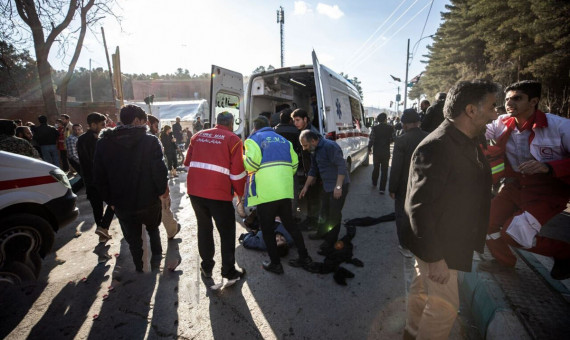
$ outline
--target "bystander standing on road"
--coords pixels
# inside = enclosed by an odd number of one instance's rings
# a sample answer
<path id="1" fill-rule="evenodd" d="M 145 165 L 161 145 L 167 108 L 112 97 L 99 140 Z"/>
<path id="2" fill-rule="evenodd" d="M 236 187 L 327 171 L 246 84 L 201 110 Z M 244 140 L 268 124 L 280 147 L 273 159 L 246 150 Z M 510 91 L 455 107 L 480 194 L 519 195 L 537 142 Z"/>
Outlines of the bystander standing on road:
<path id="1" fill-rule="evenodd" d="M 497 196 L 493 198 L 487 240 L 487 246 L 500 265 L 514 267 L 517 260 L 508 245 L 543 255 L 553 257 L 555 262 L 550 275 L 556 280 L 570 279 L 570 243 L 539 235 L 540 228 L 553 217 L 566 209 L 570 196 L 570 120 L 553 114 L 543 112 L 538 109 L 541 93 L 541 84 L 536 81 L 522 81 L 509 85 L 505 91 L 505 104 L 508 114 L 502 115 L 487 127 L 486 139 L 496 140 L 496 145 L 502 148 L 505 156 L 504 169 L 505 184 Z M 490 262 L 480 264 L 479 269 L 492 270 Z"/>
<path id="2" fill-rule="evenodd" d="M 62 114 L 60 117 L 61 121 L 60 132 L 60 140 L 62 140 L 62 143 L 58 143 L 59 150 L 60 154 L 60 159 L 62 166 L 62 170 L 67 173 L 70 169 L 69 167 L 67 145 L 66 141 L 69 136 L 73 133 L 73 123 L 70 122 L 70 117 L 66 114 Z"/>
<path id="3" fill-rule="evenodd" d="M 0 119 L 0 150 L 18 154 L 39 159 L 39 155 L 37 152 L 28 140 L 21 138 L 15 136 L 17 127 L 16 123 L 14 121 L 5 119 Z"/>
<path id="4" fill-rule="evenodd" d="M 80 163 L 78 154 L 77 149 L 77 145 L 78 137 L 83 134 L 83 127 L 79 124 L 73 124 L 72 129 L 72 134 L 66 139 L 66 143 L 67 155 L 69 162 L 76 172 L 80 174 Z"/>
<path id="5" fill-rule="evenodd" d="M 169 240 L 174 238 L 180 230 L 180 225 L 173 215 L 171 208 L 171 203 L 172 201 L 170 195 L 166 196 L 161 196 L 161 201 L 162 209 L 161 220 L 164 227 L 167 233 L 167 237 Z M 159 131 L 159 121 L 154 115 L 148 114 L 147 116 L 148 134 L 158 137 Z"/>
<path id="6" fill-rule="evenodd" d="M 103 131 L 100 139 L 97 143 L 94 158 L 94 179 L 103 199 L 107 204 L 112 206 L 121 226 L 122 232 L 129 246 L 136 272 L 143 272 L 142 228 L 144 224 L 149 236 L 151 253 L 150 266 L 152 271 L 159 270 L 162 259 L 162 247 L 158 228 L 161 222 L 161 203 L 160 196 L 169 196 L 166 164 L 165 166 L 161 146 L 157 138 L 147 134 L 147 116 L 143 109 L 135 105 L 125 105 L 120 112 L 121 126 Z"/>
<path id="7" fill-rule="evenodd" d="M 385 192 L 388 174 L 388 170 L 390 157 L 390 144 L 392 143 L 394 132 L 394 128 L 386 123 L 387 117 L 386 113 L 380 113 L 376 118 L 377 125 L 372 127 L 368 146 L 368 150 L 370 154 L 373 154 L 373 161 L 372 184 L 375 188 L 378 184 L 378 179 L 380 175 L 380 182 L 379 191 L 382 196 Z"/>
<path id="8" fill-rule="evenodd" d="M 316 231 L 322 222 L 319 217 L 319 213 L 321 209 L 321 203 L 320 199 L 322 190 L 321 179 L 317 176 L 314 183 L 308 187 L 307 191 L 304 196 L 304 201 L 306 202 L 307 214 L 307 218 L 304 222 L 302 228 L 304 229 Z M 312 123 L 306 111 L 302 109 L 296 109 L 291 114 L 294 126 L 300 131 L 309 130 L 318 135 L 320 134 Z M 311 154 L 308 150 L 302 148 L 300 160 L 305 177 L 307 177 L 310 170 L 312 161 Z M 318 236 L 317 234 L 312 234 L 308 236 L 313 239 Z"/>
<path id="9" fill-rule="evenodd" d="M 429 133 L 435 130 L 444 120 L 444 115 L 443 110 L 445 103 L 446 97 L 446 93 L 441 92 L 436 94 L 435 99 L 436 103 L 431 106 L 427 109 L 423 121 L 422 119 L 421 129 Z"/>
<path id="10" fill-rule="evenodd" d="M 223 278 L 230 280 L 236 280 L 241 278 L 245 272 L 235 268 L 235 250 L 236 230 L 234 208 L 232 202 L 234 194 L 241 198 L 243 196 L 246 174 L 243 164 L 243 144 L 239 137 L 233 133 L 234 116 L 228 112 L 222 112 L 217 115 L 215 128 L 200 131 L 192 137 L 184 164 L 188 168 L 187 189 L 196 217 L 198 226 L 198 246 L 201 259 L 201 272 L 204 277 L 210 278 L 215 264 L 214 258 L 215 249 L 212 218 L 220 235 L 222 264 L 221 273 Z"/>
<path id="11" fill-rule="evenodd" d="M 429 101 L 425 99 L 420 102 L 420 110 L 418 113 L 420 117 L 420 122 L 422 122 L 427 112 L 427 110 L 430 106 L 431 105 Z"/>
<path id="12" fill-rule="evenodd" d="M 322 205 L 320 214 L 325 218 L 324 224 L 319 224 L 319 228 L 316 232 L 317 236 L 326 239 L 320 246 L 321 253 L 327 253 L 331 251 L 338 237 L 340 231 L 342 215 L 342 210 L 349 188 L 350 181 L 348 171 L 341 148 L 336 142 L 323 138 L 319 135 L 309 130 L 303 130 L 300 135 L 300 142 L 304 150 L 311 152 L 311 168 L 304 186 L 300 193 L 300 199 L 305 196 L 309 187 L 315 183 L 317 175 L 321 176 L 323 189 L 321 200 Z"/>
<path id="13" fill-rule="evenodd" d="M 181 123 L 181 119 L 180 117 L 176 117 L 176 121 L 172 126 L 172 132 L 173 136 L 176 140 L 176 143 L 179 144 L 184 143 L 183 138 L 182 129 L 183 131 L 180 121 Z"/>
<path id="14" fill-rule="evenodd" d="M 473 251 L 482 252 L 489 213 L 491 193 L 491 171 L 476 138 L 485 131 L 486 124 L 496 119 L 495 106 L 499 89 L 496 84 L 484 81 L 461 81 L 450 90 L 444 110 L 446 120 L 419 144 L 412 157 L 405 208 L 415 235 L 410 247 L 416 258 L 414 277 L 410 287 L 407 310 L 407 317 L 404 338 L 435 339 L 447 338 L 457 316 L 459 301 L 457 271 L 471 272 Z"/>
<path id="15" fill-rule="evenodd" d="M 419 128 L 420 124 L 420 117 L 414 109 L 405 109 L 401 119 L 405 133 L 395 140 L 390 175 L 389 189 L 390 197 L 395 200 L 395 212 L 397 232 L 400 252 L 407 257 L 413 256 L 409 249 L 413 236 L 409 220 L 404 208 L 407 188 L 409 171 L 412 155 L 417 146 L 428 134 Z"/>
<path id="16" fill-rule="evenodd" d="M 173 135 L 172 128 L 168 125 L 164 125 L 161 130 L 159 138 L 163 148 L 167 163 L 167 167 L 169 171 L 169 177 L 173 178 L 178 176 L 177 171 L 178 164 L 177 159 L 177 139 Z"/>
<path id="17" fill-rule="evenodd" d="M 204 128 L 204 126 L 201 121 L 201 117 L 200 119 L 199 115 L 193 123 L 193 133 L 195 134 L 200 131 Z"/>
<path id="18" fill-rule="evenodd" d="M 41 155 L 43 160 L 56 166 L 60 167 L 59 153 L 57 148 L 57 144 L 59 136 L 59 132 L 56 128 L 52 126 L 47 124 L 47 117 L 41 114 L 38 118 L 40 125 L 35 127 L 34 132 L 34 138 L 39 146 L 41 150 Z"/>
<path id="19" fill-rule="evenodd" d="M 293 181 L 298 165 L 298 157 L 293 148 L 292 144 L 272 129 L 267 118 L 260 116 L 254 120 L 254 132 L 245 142 L 245 150 L 244 165 L 249 174 L 246 186 L 246 207 L 256 206 L 262 232 L 270 260 L 264 261 L 262 265 L 265 270 L 281 275 L 284 271 L 281 264 L 274 233 L 274 219 L 279 216 L 284 226 L 293 238 L 298 251 L 298 258 L 290 261 L 290 265 L 295 267 L 308 266 L 312 261 L 306 249 L 301 231 L 297 228 L 292 215 Z"/>
<path id="20" fill-rule="evenodd" d="M 92 112 L 87 117 L 88 130 L 83 134 L 77 138 L 76 148 L 80 166 L 80 173 L 83 182 L 86 188 L 86 194 L 92 208 L 93 215 L 96 225 L 96 229 L 95 233 L 99 236 L 99 242 L 105 242 L 112 238 L 108 231 L 114 215 L 113 209 L 108 204 L 105 210 L 102 196 L 94 181 L 93 168 L 93 162 L 96 144 L 99 138 L 100 131 L 105 128 L 106 117 L 100 113 Z"/>

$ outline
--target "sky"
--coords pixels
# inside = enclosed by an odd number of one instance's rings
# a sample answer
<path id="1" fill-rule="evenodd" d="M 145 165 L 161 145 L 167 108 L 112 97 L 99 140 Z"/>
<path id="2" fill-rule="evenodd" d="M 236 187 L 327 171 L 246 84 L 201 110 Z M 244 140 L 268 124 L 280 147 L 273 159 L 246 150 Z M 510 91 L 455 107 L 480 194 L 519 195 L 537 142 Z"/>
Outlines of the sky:
<path id="1" fill-rule="evenodd" d="M 77 67 L 89 68 L 89 59 L 92 59 L 92 67 L 107 67 L 100 27 L 104 27 L 109 54 L 114 53 L 116 46 L 120 48 L 122 73 L 175 73 L 177 68 L 188 69 L 191 74 L 209 73 L 213 64 L 249 75 L 259 66 L 280 66 L 280 26 L 277 22 L 276 11 L 282 6 L 285 12 L 284 36 L 285 54 L 285 67 L 311 63 L 311 50 L 315 50 L 320 62 L 339 73 L 343 72 L 360 80 L 363 89 L 365 106 L 388 107 L 391 100 L 395 100 L 398 84 L 403 97 L 403 82 L 405 77 L 407 40 L 410 39 L 410 55 L 414 46 L 418 47 L 411 60 L 408 79 L 412 78 L 424 70 L 425 64 L 420 62 L 427 51 L 425 47 L 432 42 L 429 36 L 435 33 L 441 22 L 441 15 L 447 0 L 325 0 L 321 1 L 263 0 L 121 0 L 113 10 L 121 19 L 120 26 L 115 18 L 104 18 L 86 37 Z M 67 69 L 66 58 L 62 58 L 52 51 L 49 61 L 55 69 Z M 402 79 L 401 83 L 394 82 L 390 75 Z"/>

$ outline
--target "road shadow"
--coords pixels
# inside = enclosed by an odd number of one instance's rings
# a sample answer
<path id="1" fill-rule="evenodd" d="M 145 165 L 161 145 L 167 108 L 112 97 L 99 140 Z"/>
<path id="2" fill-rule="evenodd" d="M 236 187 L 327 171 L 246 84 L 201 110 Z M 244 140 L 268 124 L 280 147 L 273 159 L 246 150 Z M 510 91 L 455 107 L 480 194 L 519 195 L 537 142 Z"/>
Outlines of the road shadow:
<path id="1" fill-rule="evenodd" d="M 264 335 L 273 334 L 279 339 L 370 339 L 401 338 L 405 320 L 405 283 L 402 258 L 397 249 L 398 244 L 394 221 L 365 228 L 357 228 L 356 235 L 352 242 L 354 246 L 354 257 L 363 261 L 364 267 L 359 268 L 349 264 L 343 264 L 344 267 L 354 273 L 355 277 L 347 280 L 347 286 L 338 285 L 334 280 L 332 274 L 315 274 L 288 265 L 288 260 L 298 257 L 296 249 L 292 248 L 288 255 L 281 260 L 285 273 L 281 276 L 262 270 L 261 262 L 268 259 L 266 252 L 259 252 L 246 249 L 239 245 L 236 249 L 236 261 L 242 267 L 247 268 L 248 274 L 245 283 L 253 299 L 248 298 L 256 325 Z M 370 181 L 371 167 L 358 169 L 351 174 L 352 183 L 343 211 L 343 219 L 367 216 L 380 216 L 394 211 L 394 202 L 386 195 L 379 195 L 377 188 L 371 188 Z M 322 240 L 309 240 L 307 231 L 302 233 L 310 256 L 316 261 L 321 262 L 324 258 L 316 253 Z M 342 227 L 339 237 L 345 235 L 346 229 Z M 238 236 L 242 227 L 238 226 Z"/>
<path id="2" fill-rule="evenodd" d="M 209 319 L 214 339 L 264 339 L 254 320 L 242 291 L 247 278 L 247 272 L 245 278 L 240 280 L 232 286 L 219 291 L 207 289 L 206 295 L 209 300 Z M 202 277 L 203 282 L 208 288 L 213 284 L 213 280 Z"/>
<path id="3" fill-rule="evenodd" d="M 134 266 L 127 242 L 122 238 L 119 255 L 116 259 L 116 263 L 107 289 L 111 289 L 108 293 L 108 298 L 104 300 L 97 318 L 92 321 L 92 326 L 88 335 L 88 339 L 141 339 L 146 337 L 149 321 L 149 313 L 152 307 L 152 298 L 157 281 L 157 273 L 138 273 L 134 270 Z"/>
<path id="4" fill-rule="evenodd" d="M 166 254 L 162 271 L 158 279 L 158 286 L 155 293 L 154 302 L 153 315 L 151 323 L 152 330 L 157 338 L 170 338 L 174 339 L 178 338 L 178 331 L 179 317 L 178 313 L 179 303 L 179 290 L 180 278 L 183 273 L 179 266 L 182 260 L 179 250 L 179 243 L 180 239 L 174 239 L 168 241 Z"/>
<path id="5" fill-rule="evenodd" d="M 0 339 L 6 338 L 20 323 L 26 316 L 36 301 L 47 287 L 47 282 L 44 280 L 39 280 L 35 282 L 26 282 L 20 285 L 8 285 L 0 284 Z"/>
<path id="6" fill-rule="evenodd" d="M 72 339 L 77 335 L 79 330 L 85 321 L 90 317 L 88 314 L 89 310 L 96 299 L 101 286 L 110 279 L 108 273 L 110 266 L 103 263 L 96 266 L 88 276 L 76 282 L 71 280 L 51 302 L 50 306 L 45 312 L 43 316 L 31 330 L 28 339 L 44 339 L 49 338 L 68 339 Z"/>

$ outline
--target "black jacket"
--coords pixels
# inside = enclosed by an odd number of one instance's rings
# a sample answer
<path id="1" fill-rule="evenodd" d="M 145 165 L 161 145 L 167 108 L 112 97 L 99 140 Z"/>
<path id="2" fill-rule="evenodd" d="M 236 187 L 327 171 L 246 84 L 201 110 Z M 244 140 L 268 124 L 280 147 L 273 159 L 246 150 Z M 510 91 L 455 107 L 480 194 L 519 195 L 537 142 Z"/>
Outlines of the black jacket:
<path id="1" fill-rule="evenodd" d="M 33 138 L 37 141 L 37 144 L 41 146 L 44 145 L 56 145 L 59 137 L 59 131 L 54 127 L 46 124 L 42 124 L 34 129 L 34 134 Z"/>
<path id="2" fill-rule="evenodd" d="M 373 149 L 374 155 L 388 154 L 389 156 L 390 150 L 390 145 L 393 139 L 394 128 L 386 123 L 381 123 L 373 127 L 372 126 L 368 147 L 369 151 Z"/>
<path id="3" fill-rule="evenodd" d="M 95 150 L 96 143 L 98 139 L 98 134 L 88 129 L 85 133 L 78 137 L 77 144 L 77 151 L 78 153 L 81 171 L 81 176 L 87 188 L 94 186 L 93 173 L 93 158 Z"/>
<path id="4" fill-rule="evenodd" d="M 406 193 L 410 163 L 414 151 L 418 145 L 428 134 L 418 127 L 409 130 L 395 140 L 390 173 L 389 190 L 390 193 L 395 193 L 397 198 L 404 199 Z"/>
<path id="5" fill-rule="evenodd" d="M 275 132 L 282 136 L 286 139 L 291 142 L 296 153 L 300 156 L 302 149 L 299 139 L 300 132 L 294 125 L 290 124 L 284 124 L 280 123 L 275 126 Z"/>
<path id="6" fill-rule="evenodd" d="M 471 272 L 473 251 L 483 251 L 484 243 L 489 221 L 491 193 L 491 171 L 488 163 L 475 139 L 470 139 L 456 128 L 449 120 L 445 120 L 438 128 L 420 143 L 413 154 L 410 168 L 405 209 L 410 218 L 411 225 L 416 237 L 410 250 L 423 261 L 430 263 L 444 259 L 450 269 Z"/>
<path id="7" fill-rule="evenodd" d="M 160 202 L 159 196 L 165 193 L 167 186 L 167 168 L 163 160 L 163 155 L 160 143 L 156 137 L 146 133 L 146 126 L 133 126 L 127 125 L 105 130 L 101 134 L 101 138 L 97 143 L 94 156 L 94 181 L 104 201 L 124 211 L 138 211 Z"/>
<path id="8" fill-rule="evenodd" d="M 173 132 L 171 132 L 167 134 L 161 134 L 160 137 L 160 141 L 162 144 L 164 148 L 164 153 L 167 154 L 176 154 L 176 152 L 177 146 L 175 142 L 173 142 L 173 137 L 177 138 L 173 136 Z"/>
<path id="9" fill-rule="evenodd" d="M 446 101 L 442 100 L 429 107 L 426 112 L 426 114 L 422 120 L 421 129 L 429 133 L 435 130 L 444 120 L 443 110 L 445 102 Z"/>

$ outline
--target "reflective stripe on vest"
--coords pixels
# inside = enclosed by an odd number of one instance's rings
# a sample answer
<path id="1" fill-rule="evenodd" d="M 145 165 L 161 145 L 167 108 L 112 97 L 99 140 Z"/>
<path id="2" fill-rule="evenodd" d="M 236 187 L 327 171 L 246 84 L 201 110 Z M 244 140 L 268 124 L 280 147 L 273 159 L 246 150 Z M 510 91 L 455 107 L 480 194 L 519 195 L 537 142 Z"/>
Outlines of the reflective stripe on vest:
<path id="1" fill-rule="evenodd" d="M 495 175 L 505 170 L 505 163 L 501 163 L 497 165 L 492 167 L 491 170 L 492 170 L 492 174 Z"/>
<path id="2" fill-rule="evenodd" d="M 208 163 L 201 162 L 191 161 L 189 167 L 196 168 L 213 171 L 221 173 L 230 177 L 230 180 L 238 180 L 243 178 L 247 175 L 245 171 L 239 174 L 235 175 L 230 174 L 230 170 L 221 166 L 216 165 Z"/>

